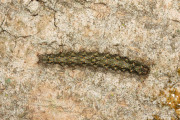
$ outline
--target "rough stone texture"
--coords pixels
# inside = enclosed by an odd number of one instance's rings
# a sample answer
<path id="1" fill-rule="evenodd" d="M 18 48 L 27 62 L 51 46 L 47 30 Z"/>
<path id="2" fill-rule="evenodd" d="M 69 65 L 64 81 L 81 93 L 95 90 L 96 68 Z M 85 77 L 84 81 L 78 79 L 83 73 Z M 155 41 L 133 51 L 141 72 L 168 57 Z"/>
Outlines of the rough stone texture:
<path id="1" fill-rule="evenodd" d="M 162 94 L 163 92 L 168 94 L 168 90 L 174 87 L 180 92 L 180 88 L 176 85 L 180 83 L 180 77 L 176 71 L 180 66 L 180 0 L 150 0 L 146 1 L 142 0 L 56 0 L 1 0 L 0 3 L 0 118 L 4 120 L 17 120 L 21 119 L 44 120 L 84 120 L 88 119 L 95 120 L 105 119 L 128 120 L 143 120 L 162 119 L 167 120 L 180 118 L 179 112 L 168 105 L 166 95 Z M 69 68 L 56 65 L 50 65 L 44 66 L 37 64 L 38 59 L 37 54 L 56 53 L 69 50 L 78 51 L 82 50 L 91 51 L 108 52 L 112 54 L 118 53 L 120 55 L 127 56 L 131 59 L 140 60 L 151 67 L 151 71 L 148 77 L 145 78 L 127 73 L 105 72 L 100 70 L 93 71 L 86 68 Z"/>

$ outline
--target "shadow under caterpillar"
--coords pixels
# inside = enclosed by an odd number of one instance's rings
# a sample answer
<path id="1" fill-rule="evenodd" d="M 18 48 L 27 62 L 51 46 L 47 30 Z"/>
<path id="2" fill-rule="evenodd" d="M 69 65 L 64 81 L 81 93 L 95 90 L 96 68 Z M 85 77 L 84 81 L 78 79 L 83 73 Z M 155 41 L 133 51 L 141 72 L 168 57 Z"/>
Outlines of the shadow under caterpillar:
<path id="1" fill-rule="evenodd" d="M 39 59 L 39 62 L 37 63 L 52 64 L 59 64 L 62 66 L 67 65 L 72 67 L 77 66 L 84 66 L 82 67 L 90 66 L 96 68 L 100 67 L 101 68 L 109 69 L 117 71 L 119 70 L 125 72 L 123 71 L 128 71 L 128 72 L 137 74 L 138 75 L 148 75 L 150 71 L 150 68 L 146 65 L 145 65 L 140 62 L 133 60 L 128 59 L 130 58 L 120 56 L 116 54 L 101 53 L 95 52 L 75 52 L 71 51 L 69 52 L 61 52 L 58 54 L 50 54 L 38 55 Z"/>

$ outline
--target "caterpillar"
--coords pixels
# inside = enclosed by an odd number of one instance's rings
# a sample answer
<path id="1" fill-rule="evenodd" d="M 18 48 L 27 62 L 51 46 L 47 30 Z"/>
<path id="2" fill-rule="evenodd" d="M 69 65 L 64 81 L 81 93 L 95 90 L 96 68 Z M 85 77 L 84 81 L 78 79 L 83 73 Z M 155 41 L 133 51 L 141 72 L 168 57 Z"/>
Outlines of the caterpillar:
<path id="1" fill-rule="evenodd" d="M 116 71 L 126 71 L 139 75 L 145 75 L 149 74 L 150 70 L 150 68 L 146 65 L 145 65 L 140 62 L 133 60 L 128 59 L 130 58 L 120 56 L 116 54 L 103 53 L 93 52 L 84 52 L 86 51 L 80 52 L 75 52 L 71 51 L 69 52 L 61 52 L 58 54 L 48 54 L 38 55 L 39 59 L 39 63 L 52 64 L 59 64 L 62 66 L 67 65 L 72 67 L 77 66 L 84 66 L 82 67 L 90 66 L 96 68 L 103 68 L 108 70 L 109 69 Z"/>

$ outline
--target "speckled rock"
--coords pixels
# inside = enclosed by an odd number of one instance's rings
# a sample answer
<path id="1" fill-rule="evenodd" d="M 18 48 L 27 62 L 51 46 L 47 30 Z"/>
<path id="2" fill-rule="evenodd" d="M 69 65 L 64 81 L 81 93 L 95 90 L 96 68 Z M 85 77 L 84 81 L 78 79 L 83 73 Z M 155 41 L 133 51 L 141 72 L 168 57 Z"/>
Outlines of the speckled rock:
<path id="1" fill-rule="evenodd" d="M 180 4 L 179 0 L 151 0 L 147 1 L 139 0 L 123 0 L 119 1 L 115 0 L 28 0 L 1 0 L 0 3 L 0 118 L 13 120 L 26 119 L 38 120 L 42 119 L 55 120 L 59 119 L 72 120 L 82 120 L 89 119 L 96 120 L 103 119 L 134 120 L 144 120 L 163 119 L 161 120 L 179 119 L 179 108 L 175 108 L 170 102 L 179 107 L 179 92 L 180 76 L 177 71 L 180 67 Z M 141 61 L 151 67 L 150 74 L 146 77 L 141 77 L 127 73 L 111 72 L 97 69 L 83 68 L 72 68 L 64 66 L 54 65 L 44 65 L 38 64 L 38 55 L 43 54 L 58 53 L 64 51 L 76 51 L 74 52 L 84 51 L 117 54 L 121 56 L 126 56 L 130 59 Z M 178 94 L 172 93 L 173 90 Z"/>

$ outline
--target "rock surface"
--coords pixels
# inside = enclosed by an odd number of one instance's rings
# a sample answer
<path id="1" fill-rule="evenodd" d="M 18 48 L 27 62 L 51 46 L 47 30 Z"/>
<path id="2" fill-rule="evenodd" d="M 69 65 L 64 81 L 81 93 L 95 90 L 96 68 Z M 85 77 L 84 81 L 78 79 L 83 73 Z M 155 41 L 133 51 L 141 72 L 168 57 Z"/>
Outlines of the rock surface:
<path id="1" fill-rule="evenodd" d="M 180 67 L 180 0 L 151 0 L 147 1 L 139 0 L 77 0 L 1 0 L 0 3 L 0 118 L 14 120 L 24 119 L 41 120 L 83 120 L 87 119 L 96 120 L 104 119 L 123 120 L 146 120 L 159 119 L 166 120 L 175 119 L 180 119 L 180 76 L 177 71 Z M 139 60 L 149 65 L 151 69 L 149 76 L 143 77 L 124 72 L 119 73 L 99 70 L 92 70 L 88 68 L 70 68 L 65 66 L 51 65 L 42 65 L 37 63 L 38 59 L 37 55 L 44 54 L 57 53 L 61 51 L 97 51 L 102 53 L 107 52 L 113 54 L 118 54 L 122 56 L 126 56 L 134 60 Z"/>

